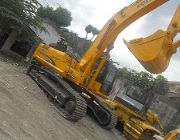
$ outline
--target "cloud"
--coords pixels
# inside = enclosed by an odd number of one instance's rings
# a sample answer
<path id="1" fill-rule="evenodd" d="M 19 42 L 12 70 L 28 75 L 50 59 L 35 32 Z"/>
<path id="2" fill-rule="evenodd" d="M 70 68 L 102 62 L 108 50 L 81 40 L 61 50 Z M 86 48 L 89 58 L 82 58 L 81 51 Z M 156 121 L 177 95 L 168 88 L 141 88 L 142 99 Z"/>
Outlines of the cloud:
<path id="1" fill-rule="evenodd" d="M 115 43 L 115 48 L 112 50 L 111 55 L 112 59 L 120 63 L 122 67 L 125 66 L 140 71 L 144 69 L 125 46 L 121 38 L 130 39 L 140 37 L 144 37 L 149 35 L 156 31 L 157 29 L 161 29 L 165 30 L 169 23 L 171 18 L 175 11 L 178 4 L 179 4 L 179 0 L 172 0 L 156 9 L 142 18 L 135 22 L 123 31 L 118 37 Z M 133 0 L 77 0 L 40 0 L 42 3 L 51 5 L 52 6 L 57 7 L 59 4 L 71 11 L 73 19 L 72 23 L 69 29 L 79 34 L 80 37 L 85 37 L 85 27 L 89 24 L 91 24 L 99 29 L 101 29 L 106 22 L 110 19 L 112 15 L 119 11 L 119 10 L 135 1 Z M 180 82 L 180 77 L 177 77 L 178 73 L 178 69 L 180 69 L 180 50 L 173 58 L 167 71 L 163 73 L 168 79 L 173 80 L 179 80 Z"/>
<path id="2" fill-rule="evenodd" d="M 143 35 L 148 35 L 152 33 L 156 30 L 158 29 L 162 29 L 166 30 L 174 13 L 175 13 L 175 11 L 179 3 L 180 3 L 179 0 L 171 0 L 173 1 L 168 1 L 168 2 L 162 5 L 148 14 L 148 15 L 144 17 L 142 24 L 142 27 L 139 28 L 139 33 Z"/>
<path id="3" fill-rule="evenodd" d="M 133 0 L 120 1 L 118 0 L 113 0 L 113 2 L 110 0 L 89 0 L 91 1 L 85 0 L 40 0 L 41 2 L 42 3 L 46 5 L 50 5 L 54 7 L 57 7 L 58 5 L 59 4 L 71 11 L 73 19 L 73 20 L 69 29 L 78 33 L 81 37 L 85 37 L 85 30 L 84 32 L 85 27 L 89 24 L 91 24 L 99 29 L 101 29 L 106 22 L 110 19 L 113 14 L 117 12 L 122 8 L 128 4 L 130 4 Z"/>

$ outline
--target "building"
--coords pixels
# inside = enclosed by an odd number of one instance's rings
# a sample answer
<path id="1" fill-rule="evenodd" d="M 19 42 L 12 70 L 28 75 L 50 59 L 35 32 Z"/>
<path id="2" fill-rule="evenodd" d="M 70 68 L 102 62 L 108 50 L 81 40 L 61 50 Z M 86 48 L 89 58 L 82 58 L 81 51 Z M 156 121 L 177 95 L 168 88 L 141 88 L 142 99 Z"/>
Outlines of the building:
<path id="1" fill-rule="evenodd" d="M 158 113 L 159 117 L 160 117 L 161 123 L 165 131 L 169 131 L 173 129 L 180 128 L 180 82 L 171 82 L 173 81 L 169 82 L 169 89 L 170 89 L 168 94 L 164 95 L 157 95 L 151 107 L 152 109 L 153 110 Z"/>
<path id="2" fill-rule="evenodd" d="M 35 46 L 32 46 L 28 44 L 24 41 L 18 41 L 17 38 L 17 32 L 14 30 L 10 30 L 8 33 L 2 36 L 0 36 L 0 50 L 6 52 L 10 52 L 20 56 L 26 60 L 29 60 L 33 53 L 35 49 Z M 50 25 L 44 22 L 43 24 L 47 31 L 47 33 L 45 32 L 36 31 L 32 29 L 31 29 L 33 33 L 37 36 L 37 40 L 39 40 L 39 42 L 43 42 L 47 44 L 55 43 L 61 38 L 58 32 Z"/>

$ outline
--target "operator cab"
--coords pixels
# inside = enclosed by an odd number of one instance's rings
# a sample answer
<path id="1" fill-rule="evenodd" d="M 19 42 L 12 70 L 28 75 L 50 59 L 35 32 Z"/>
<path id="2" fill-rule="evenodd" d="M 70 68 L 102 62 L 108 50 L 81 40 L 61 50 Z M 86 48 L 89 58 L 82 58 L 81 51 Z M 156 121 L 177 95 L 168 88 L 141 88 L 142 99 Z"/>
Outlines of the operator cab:
<path id="1" fill-rule="evenodd" d="M 107 94 L 111 100 L 114 100 L 119 102 L 125 106 L 126 106 L 132 110 L 141 114 L 145 114 L 149 107 L 150 107 L 154 94 L 148 92 L 144 92 L 138 87 L 133 85 L 129 85 L 125 84 L 125 82 L 121 77 L 117 76 L 117 72 L 118 70 L 113 64 L 109 63 L 108 63 L 105 68 L 103 75 L 103 79 L 101 79 L 102 85 L 101 91 Z"/>
<path id="2" fill-rule="evenodd" d="M 131 85 L 127 86 L 125 86 L 123 82 L 119 79 L 116 79 L 113 84 L 113 86 L 109 96 L 110 99 L 113 100 L 117 101 L 126 106 L 132 110 L 136 112 L 144 112 L 145 110 L 146 94 L 143 94 L 143 93 L 139 87 Z"/>
<path id="3" fill-rule="evenodd" d="M 108 62 L 107 63 L 104 68 L 101 74 L 100 75 L 101 77 L 99 81 L 100 82 L 102 83 L 101 92 L 102 92 L 108 95 L 108 93 L 112 90 L 112 86 L 115 78 L 116 77 L 117 69 L 114 65 Z"/>

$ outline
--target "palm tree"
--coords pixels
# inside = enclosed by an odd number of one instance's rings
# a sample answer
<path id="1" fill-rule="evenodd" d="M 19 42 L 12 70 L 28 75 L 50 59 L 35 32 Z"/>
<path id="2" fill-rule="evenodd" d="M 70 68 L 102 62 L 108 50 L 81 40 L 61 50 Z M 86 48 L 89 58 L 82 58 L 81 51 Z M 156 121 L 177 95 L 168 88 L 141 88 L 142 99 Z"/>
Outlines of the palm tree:
<path id="1" fill-rule="evenodd" d="M 92 33 L 93 35 L 91 39 L 89 40 L 92 40 L 96 34 L 97 35 L 99 32 L 99 30 L 97 28 L 93 27 L 92 29 Z"/>
<path id="2" fill-rule="evenodd" d="M 85 27 L 86 35 L 86 40 L 88 38 L 88 34 L 92 32 L 93 28 L 93 26 L 92 25 L 88 25 Z"/>

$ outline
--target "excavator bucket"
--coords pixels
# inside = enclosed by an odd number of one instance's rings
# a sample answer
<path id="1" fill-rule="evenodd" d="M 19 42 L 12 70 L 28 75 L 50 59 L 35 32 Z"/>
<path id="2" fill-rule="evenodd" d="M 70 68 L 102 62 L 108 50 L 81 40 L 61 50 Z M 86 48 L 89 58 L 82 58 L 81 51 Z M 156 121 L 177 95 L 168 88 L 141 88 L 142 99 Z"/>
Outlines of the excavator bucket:
<path id="1" fill-rule="evenodd" d="M 180 47 L 180 40 L 174 43 L 173 42 L 174 37 L 180 32 L 180 9 L 180 5 L 179 5 L 170 23 L 166 32 L 165 31 L 159 30 L 150 36 L 145 38 L 142 38 L 130 41 L 131 42 L 124 41 L 127 46 L 129 49 L 137 59 L 144 67 L 147 70 L 152 73 L 161 73 L 164 71 L 165 71 L 169 64 L 171 56 L 175 53 L 177 48 Z"/>
<path id="2" fill-rule="evenodd" d="M 125 43 L 129 49 L 136 58 L 143 66 L 145 69 L 152 73 L 158 74 L 156 73 L 162 73 L 168 67 L 170 59 L 172 55 L 172 54 L 176 52 L 176 50 L 173 46 L 173 43 L 171 39 L 169 39 L 168 33 L 165 32 L 161 30 L 158 30 L 158 31 L 151 35 L 151 36 L 144 38 L 136 39 L 129 42 L 128 42 L 124 40 Z"/>

